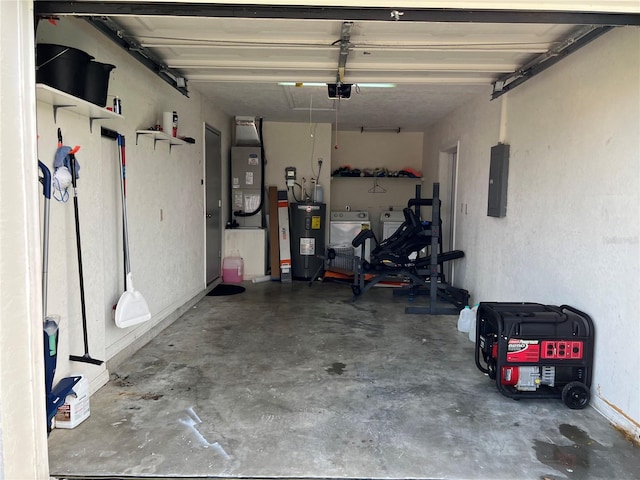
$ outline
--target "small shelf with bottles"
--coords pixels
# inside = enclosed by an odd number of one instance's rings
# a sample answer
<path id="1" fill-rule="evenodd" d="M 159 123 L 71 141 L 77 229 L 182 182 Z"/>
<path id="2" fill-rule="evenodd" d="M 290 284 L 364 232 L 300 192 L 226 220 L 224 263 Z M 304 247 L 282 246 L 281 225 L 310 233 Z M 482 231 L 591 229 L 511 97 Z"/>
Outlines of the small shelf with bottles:
<path id="1" fill-rule="evenodd" d="M 89 118 L 90 131 L 92 131 L 93 121 L 99 120 L 124 119 L 122 115 L 90 102 L 44 84 L 38 83 L 36 86 L 36 96 L 37 100 L 51 105 L 53 109 L 53 113 L 54 123 L 57 123 L 57 113 L 59 109 L 64 108 Z"/>
<path id="2" fill-rule="evenodd" d="M 176 146 L 185 145 L 189 143 L 177 137 L 174 137 L 160 130 L 136 130 L 136 146 L 138 143 L 138 137 L 142 135 L 153 139 L 154 150 L 155 150 L 157 141 L 161 141 L 168 142 L 169 146 L 169 151 L 171 151 L 172 146 Z"/>

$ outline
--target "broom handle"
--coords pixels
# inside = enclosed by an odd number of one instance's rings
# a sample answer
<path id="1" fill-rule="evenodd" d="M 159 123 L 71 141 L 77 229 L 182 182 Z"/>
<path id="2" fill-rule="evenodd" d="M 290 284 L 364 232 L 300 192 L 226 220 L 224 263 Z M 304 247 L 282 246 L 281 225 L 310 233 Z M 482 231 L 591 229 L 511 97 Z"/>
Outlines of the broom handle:
<path id="1" fill-rule="evenodd" d="M 79 214 L 77 194 L 76 169 L 76 161 L 75 156 L 72 152 L 70 155 L 70 160 L 72 183 L 74 196 L 74 210 L 77 250 L 79 278 L 81 302 L 81 308 L 83 327 L 83 335 L 85 355 L 88 355 L 88 342 L 87 323 L 85 301 L 82 258 L 81 249 L 81 241 L 79 219 Z"/>
<path id="2" fill-rule="evenodd" d="M 47 311 L 48 291 L 48 265 L 49 243 L 50 208 L 51 188 L 51 173 L 47 166 L 38 159 L 38 164 L 39 168 L 42 172 L 43 176 L 39 181 L 43 184 L 44 206 L 43 244 L 43 247 L 42 285 L 43 305 L 43 318 L 46 317 Z"/>
<path id="3" fill-rule="evenodd" d="M 126 168 L 125 145 L 125 138 L 123 135 L 119 135 L 118 139 L 120 162 L 121 195 L 123 220 L 123 245 L 124 253 L 125 275 L 125 283 L 126 281 L 126 277 L 130 271 L 128 236 L 127 214 L 126 203 Z"/>

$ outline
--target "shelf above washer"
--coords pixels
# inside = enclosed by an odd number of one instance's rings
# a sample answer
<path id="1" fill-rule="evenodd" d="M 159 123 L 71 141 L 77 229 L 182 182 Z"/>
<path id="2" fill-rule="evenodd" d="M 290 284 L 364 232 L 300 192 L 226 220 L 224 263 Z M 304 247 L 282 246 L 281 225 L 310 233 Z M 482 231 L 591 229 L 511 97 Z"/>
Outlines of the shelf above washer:
<path id="1" fill-rule="evenodd" d="M 123 119 L 123 116 L 107 109 L 54 88 L 40 83 L 36 85 L 36 100 L 52 105 L 54 122 L 57 123 L 57 113 L 58 109 L 63 108 L 71 110 L 90 119 L 90 131 L 92 131 L 93 121 L 98 120 Z"/>
<path id="2" fill-rule="evenodd" d="M 394 180 L 415 180 L 422 181 L 423 177 L 398 176 L 348 176 L 336 175 L 331 177 L 332 180 L 337 179 L 343 179 L 372 180 L 385 180 L 389 179 Z"/>

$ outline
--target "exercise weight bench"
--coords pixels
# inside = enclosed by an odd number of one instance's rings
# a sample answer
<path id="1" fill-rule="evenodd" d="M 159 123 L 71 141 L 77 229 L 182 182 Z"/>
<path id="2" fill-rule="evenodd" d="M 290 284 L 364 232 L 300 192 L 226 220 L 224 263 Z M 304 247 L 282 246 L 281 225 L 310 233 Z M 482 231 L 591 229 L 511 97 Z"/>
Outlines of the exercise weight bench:
<path id="1" fill-rule="evenodd" d="M 396 280 L 407 282 L 406 286 L 394 289 L 394 295 L 408 295 L 410 302 L 418 295 L 429 295 L 429 302 L 428 306 L 410 306 L 405 308 L 405 313 L 414 314 L 459 314 L 459 310 L 468 305 L 469 295 L 468 291 L 447 285 L 442 266 L 446 262 L 464 258 L 464 251 L 456 250 L 440 253 L 441 231 L 439 184 L 433 183 L 433 197 L 429 199 L 420 199 L 420 185 L 416 186 L 416 198 L 409 200 L 408 207 L 403 210 L 405 221 L 395 234 L 377 244 L 373 231 L 363 230 L 352 241 L 353 246 L 361 249 L 362 254 L 354 263 L 354 277 L 352 287 L 354 301 L 361 295 L 380 282 Z M 421 206 L 432 206 L 432 217 L 430 222 L 420 221 L 420 210 Z M 364 261 L 364 243 L 370 237 L 376 246 L 372 249 L 369 262 Z M 420 257 L 418 253 L 426 248 L 428 252 L 427 257 Z M 454 305 L 449 307 L 441 305 L 438 300 Z"/>

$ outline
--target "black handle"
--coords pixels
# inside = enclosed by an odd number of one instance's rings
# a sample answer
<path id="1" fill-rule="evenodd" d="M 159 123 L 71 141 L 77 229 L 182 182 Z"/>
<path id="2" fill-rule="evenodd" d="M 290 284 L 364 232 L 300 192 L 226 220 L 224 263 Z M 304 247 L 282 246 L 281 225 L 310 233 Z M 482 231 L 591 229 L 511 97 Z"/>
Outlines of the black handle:
<path id="1" fill-rule="evenodd" d="M 72 182 L 72 186 L 75 190 L 77 187 L 77 181 L 76 165 L 76 161 L 75 154 L 73 153 L 69 153 L 69 159 L 71 171 Z"/>

